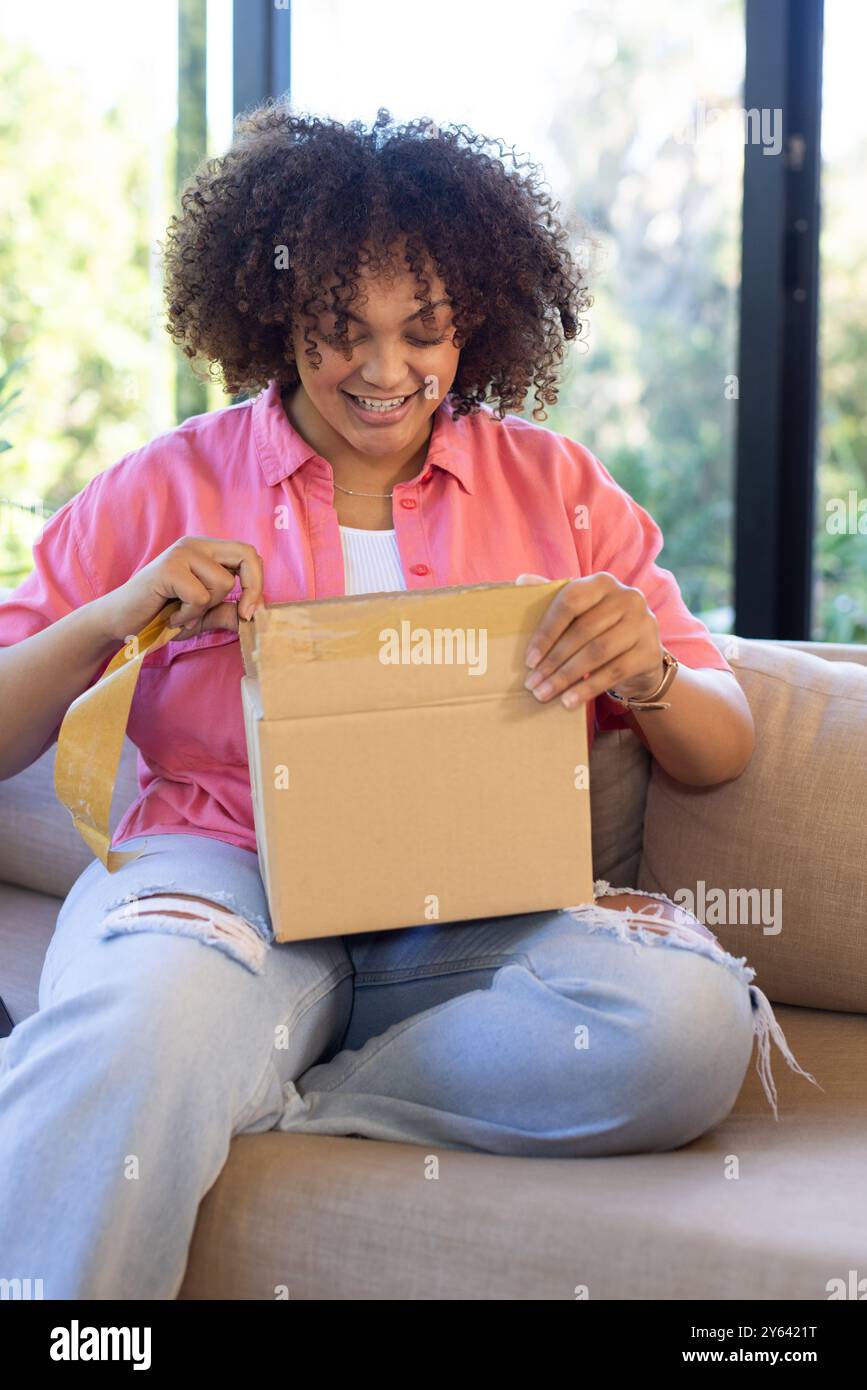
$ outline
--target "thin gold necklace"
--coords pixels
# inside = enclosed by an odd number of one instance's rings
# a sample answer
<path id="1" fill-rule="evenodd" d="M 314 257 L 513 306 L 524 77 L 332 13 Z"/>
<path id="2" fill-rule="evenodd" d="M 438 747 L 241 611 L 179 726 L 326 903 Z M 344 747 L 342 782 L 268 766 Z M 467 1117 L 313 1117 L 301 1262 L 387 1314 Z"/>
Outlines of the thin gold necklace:
<path id="1" fill-rule="evenodd" d="M 385 494 L 370 494 L 349 489 L 341 486 L 334 482 L 334 487 L 343 492 L 353 495 L 358 495 L 367 497 L 384 498 L 391 498 L 393 495 L 393 491 Z"/>

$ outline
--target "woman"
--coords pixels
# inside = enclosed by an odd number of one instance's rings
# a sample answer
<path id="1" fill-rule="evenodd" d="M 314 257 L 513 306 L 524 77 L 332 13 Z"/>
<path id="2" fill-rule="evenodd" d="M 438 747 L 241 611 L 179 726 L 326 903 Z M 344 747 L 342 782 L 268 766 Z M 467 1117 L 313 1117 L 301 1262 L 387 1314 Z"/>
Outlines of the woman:
<path id="1" fill-rule="evenodd" d="M 51 517 L 34 549 L 34 571 L 0 610 L 0 679 L 9 717 L 0 752 L 0 775 L 13 775 L 51 745 L 69 702 L 98 679 L 120 644 L 175 598 L 183 634 L 144 660 L 127 730 L 140 751 L 140 794 L 116 831 L 115 844 L 148 851 L 110 876 L 94 859 L 66 897 L 41 975 L 39 1012 L 14 1029 L 0 1056 L 0 1277 L 40 1270 L 46 1298 L 174 1298 L 181 1284 L 199 1201 L 221 1172 L 233 1135 L 271 1129 L 344 1134 L 503 1154 L 574 1157 L 675 1149 L 721 1121 L 735 1104 L 758 1032 L 766 1087 L 769 1027 L 798 1071 L 749 966 L 727 954 L 711 932 L 665 897 L 597 884 L 598 905 L 276 945 L 258 867 L 239 688 L 238 624 L 263 604 L 382 589 L 567 577 L 528 647 L 528 699 L 568 701 L 590 729 L 631 726 L 668 773 L 693 786 L 738 777 L 754 747 L 751 714 L 730 667 L 684 604 L 672 574 L 656 566 L 661 531 L 583 446 L 514 414 L 534 386 L 537 415 L 556 398 L 557 367 L 589 298 L 547 196 L 461 128 L 396 127 L 382 110 L 371 130 L 301 116 L 272 103 L 239 121 L 231 150 L 198 171 L 171 226 L 166 261 L 170 332 L 190 357 L 219 364 L 226 389 L 252 398 L 192 419 L 118 460 Z M 377 807 L 358 805 L 360 833 Z"/>

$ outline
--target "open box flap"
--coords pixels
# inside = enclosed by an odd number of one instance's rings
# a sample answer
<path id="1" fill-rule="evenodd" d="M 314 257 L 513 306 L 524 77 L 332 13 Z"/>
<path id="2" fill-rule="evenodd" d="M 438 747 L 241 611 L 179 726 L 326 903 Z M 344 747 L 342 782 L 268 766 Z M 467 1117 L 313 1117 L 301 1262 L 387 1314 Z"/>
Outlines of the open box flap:
<path id="1" fill-rule="evenodd" d="M 359 595 L 272 605 L 257 612 L 251 623 L 241 623 L 241 644 L 246 673 L 257 681 L 265 719 L 296 718 L 474 700 L 523 691 L 527 670 L 524 659 L 527 644 L 555 594 L 569 579 L 534 585 L 517 585 L 513 582 Z"/>

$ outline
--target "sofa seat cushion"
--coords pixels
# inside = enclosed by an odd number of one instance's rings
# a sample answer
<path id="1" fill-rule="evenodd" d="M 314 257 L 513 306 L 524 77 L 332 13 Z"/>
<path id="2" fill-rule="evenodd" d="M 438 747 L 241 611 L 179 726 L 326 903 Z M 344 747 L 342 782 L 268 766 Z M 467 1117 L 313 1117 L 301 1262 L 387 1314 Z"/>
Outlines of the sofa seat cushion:
<path id="1" fill-rule="evenodd" d="M 775 1047 L 771 1053 L 781 1117 L 775 1122 L 755 1069 L 755 1050 L 737 1105 L 724 1123 L 692 1143 L 669 1153 L 564 1160 L 504 1157 L 409 1144 L 275 1132 L 237 1136 L 226 1165 L 200 1207 L 181 1299 L 276 1299 L 284 1287 L 291 1299 L 387 1300 L 575 1299 L 578 1286 L 587 1286 L 590 1299 L 829 1299 L 829 1280 L 864 1271 L 867 1213 L 863 1192 L 864 1136 L 867 1125 L 867 1018 L 780 1006 L 776 1015 L 796 1058 L 824 1089 L 791 1072 Z M 433 1153 L 439 1162 L 438 1178 L 428 1177 Z"/>

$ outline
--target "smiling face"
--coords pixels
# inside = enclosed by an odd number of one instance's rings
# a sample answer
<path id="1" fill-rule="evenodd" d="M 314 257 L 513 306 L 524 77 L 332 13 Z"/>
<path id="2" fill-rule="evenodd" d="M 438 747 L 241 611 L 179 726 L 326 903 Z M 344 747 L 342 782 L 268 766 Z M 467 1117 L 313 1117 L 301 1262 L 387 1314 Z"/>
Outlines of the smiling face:
<path id="1" fill-rule="evenodd" d="M 304 326 L 296 322 L 293 328 L 293 345 L 301 386 L 296 388 L 295 407 L 310 424 L 319 424 L 315 415 L 353 451 L 381 461 L 417 449 L 429 433 L 431 417 L 453 384 L 461 351 L 453 345 L 451 310 L 441 279 L 428 269 L 433 318 L 426 323 L 421 320 L 423 309 L 415 295 L 420 286 L 409 270 L 398 271 L 391 277 L 370 275 L 366 266 L 358 267 L 359 298 L 352 302 L 347 329 L 351 351 L 348 358 L 327 341 L 337 325 L 333 312 L 322 312 L 310 331 L 322 359 L 318 368 L 312 367 L 305 356 Z"/>

